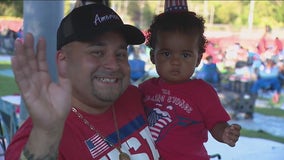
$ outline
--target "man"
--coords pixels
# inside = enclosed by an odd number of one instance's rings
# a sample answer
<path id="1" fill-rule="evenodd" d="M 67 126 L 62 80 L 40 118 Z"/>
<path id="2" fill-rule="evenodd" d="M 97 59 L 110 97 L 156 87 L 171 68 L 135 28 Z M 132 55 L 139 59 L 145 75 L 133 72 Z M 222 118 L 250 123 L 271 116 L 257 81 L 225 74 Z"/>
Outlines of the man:
<path id="1" fill-rule="evenodd" d="M 57 33 L 57 47 L 58 83 L 52 82 L 48 73 L 45 55 L 46 45 L 44 39 L 39 39 L 35 52 L 33 48 L 34 42 L 32 34 L 27 34 L 24 41 L 16 40 L 15 56 L 12 60 L 12 65 L 15 76 L 31 118 L 26 121 L 17 132 L 7 150 L 5 158 L 10 160 L 15 159 L 57 159 L 101 159 L 124 160 L 133 159 L 138 160 L 159 159 L 159 155 L 152 141 L 143 110 L 140 92 L 134 87 L 130 85 L 130 71 L 128 61 L 127 44 L 142 44 L 145 40 L 141 31 L 132 26 L 124 24 L 119 16 L 112 9 L 100 4 L 92 4 L 76 8 L 62 20 Z"/>

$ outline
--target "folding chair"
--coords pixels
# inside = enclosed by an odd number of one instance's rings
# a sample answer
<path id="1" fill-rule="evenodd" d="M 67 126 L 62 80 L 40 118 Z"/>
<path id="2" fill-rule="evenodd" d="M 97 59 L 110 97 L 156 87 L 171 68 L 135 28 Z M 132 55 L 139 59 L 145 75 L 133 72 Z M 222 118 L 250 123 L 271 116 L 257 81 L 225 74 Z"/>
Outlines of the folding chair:
<path id="1" fill-rule="evenodd" d="M 2 100 L 1 98 L 0 101 L 0 122 L 1 126 L 0 133 L 0 140 L 3 150 L 5 151 L 7 146 L 10 144 L 12 138 L 16 132 L 16 131 L 18 128 L 18 124 L 15 111 L 15 106 L 12 104 Z"/>
<path id="2" fill-rule="evenodd" d="M 214 154 L 209 156 L 210 158 L 210 159 L 214 158 L 218 158 L 216 159 L 221 160 L 221 155 L 219 154 Z"/>
<path id="3" fill-rule="evenodd" d="M 2 117 L 0 117 L 0 141 L 2 149 L 0 152 L 0 156 L 4 156 L 6 149 L 6 143 L 4 133 L 4 128 L 2 127 L 3 125 Z"/>

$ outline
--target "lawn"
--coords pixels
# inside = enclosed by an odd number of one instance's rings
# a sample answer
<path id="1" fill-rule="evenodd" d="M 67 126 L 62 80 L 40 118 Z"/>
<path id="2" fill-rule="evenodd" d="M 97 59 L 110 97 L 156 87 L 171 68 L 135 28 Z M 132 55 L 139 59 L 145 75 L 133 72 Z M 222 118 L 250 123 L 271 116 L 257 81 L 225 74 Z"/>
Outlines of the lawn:
<path id="1" fill-rule="evenodd" d="M 3 76 L 0 75 L 0 96 L 11 95 L 15 94 L 19 94 L 19 90 L 15 81 L 14 78 Z M 0 65 L 0 69 L 11 69 L 11 65 L 8 63 L 3 63 L 3 61 Z"/>
<path id="2" fill-rule="evenodd" d="M 241 135 L 246 137 L 261 138 L 270 140 L 282 143 L 284 144 L 284 137 L 275 136 L 268 133 L 262 130 L 257 131 L 245 129 L 246 128 L 242 128 L 241 133 Z M 255 112 L 258 113 L 269 116 L 275 116 L 284 118 L 284 110 L 277 108 L 261 108 L 255 107 Z"/>
<path id="3" fill-rule="evenodd" d="M 0 76 L 0 96 L 10 95 L 19 94 L 19 90 L 15 81 L 14 78 L 12 78 L 4 76 Z"/>
<path id="4" fill-rule="evenodd" d="M 261 131 L 263 130 L 257 131 L 249 130 L 242 128 L 241 133 L 242 136 L 247 137 L 259 138 L 266 139 L 282 143 L 284 144 L 284 137 L 280 137 L 272 135 L 264 131 Z"/>
<path id="5" fill-rule="evenodd" d="M 11 69 L 11 66 L 9 62 L 0 62 L 0 69 Z"/>
<path id="6" fill-rule="evenodd" d="M 284 110 L 279 108 L 260 108 L 256 107 L 255 110 L 255 112 L 260 113 L 266 115 L 268 115 L 280 117 L 284 118 Z"/>

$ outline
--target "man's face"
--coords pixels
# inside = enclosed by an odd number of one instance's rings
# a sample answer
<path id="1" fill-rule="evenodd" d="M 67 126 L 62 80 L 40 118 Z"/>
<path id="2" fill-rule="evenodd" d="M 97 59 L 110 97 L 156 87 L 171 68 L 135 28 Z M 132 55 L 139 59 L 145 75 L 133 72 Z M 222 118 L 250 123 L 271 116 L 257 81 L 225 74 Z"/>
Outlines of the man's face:
<path id="1" fill-rule="evenodd" d="M 89 106 L 99 106 L 104 107 L 109 105 L 113 103 L 126 89 L 130 83 L 130 70 L 128 62 L 127 44 L 125 40 L 122 35 L 116 32 L 106 32 L 97 37 L 91 42 L 86 43 L 80 42 L 71 42 L 64 47 L 67 49 L 66 55 L 67 59 L 67 75 L 71 78 L 73 90 L 72 92 L 74 97 L 76 97 L 80 101 L 85 103 Z"/>

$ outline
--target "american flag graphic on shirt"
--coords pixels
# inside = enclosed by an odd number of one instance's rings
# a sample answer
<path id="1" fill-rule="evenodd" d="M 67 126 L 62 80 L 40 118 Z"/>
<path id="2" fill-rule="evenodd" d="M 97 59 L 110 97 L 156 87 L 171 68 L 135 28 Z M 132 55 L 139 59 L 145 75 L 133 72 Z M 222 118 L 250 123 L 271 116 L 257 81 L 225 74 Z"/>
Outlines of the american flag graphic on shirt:
<path id="1" fill-rule="evenodd" d="M 167 112 L 162 111 L 157 108 L 155 108 L 150 112 L 148 116 L 149 126 L 150 131 L 155 142 L 159 137 L 160 133 L 164 127 L 168 125 L 172 120 L 168 114 Z"/>
<path id="2" fill-rule="evenodd" d="M 153 138 L 155 142 L 159 136 L 160 133 L 163 128 L 169 124 L 172 120 L 169 118 L 165 117 L 160 119 L 154 124 L 156 125 L 149 127 L 150 130 Z"/>
<path id="3" fill-rule="evenodd" d="M 91 154 L 94 159 L 98 157 L 101 154 L 107 150 L 111 147 L 110 144 L 107 143 L 100 135 L 96 134 L 95 135 L 85 141 L 86 144 L 89 149 L 89 150 Z"/>
<path id="4" fill-rule="evenodd" d="M 106 152 L 112 148 L 113 148 L 113 145 L 115 145 L 120 142 L 117 136 L 117 132 L 115 130 L 114 132 L 110 134 L 105 136 L 105 139 L 97 133 L 93 135 L 93 136 L 86 140 L 85 139 L 85 143 L 93 158 L 94 159 L 102 158 L 100 157 L 107 154 Z M 140 115 L 125 125 L 120 128 L 119 129 L 120 136 L 120 140 L 123 141 L 128 137 L 138 131 L 138 130 L 146 125 L 145 119 L 144 119 L 143 115 Z"/>

